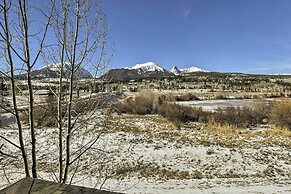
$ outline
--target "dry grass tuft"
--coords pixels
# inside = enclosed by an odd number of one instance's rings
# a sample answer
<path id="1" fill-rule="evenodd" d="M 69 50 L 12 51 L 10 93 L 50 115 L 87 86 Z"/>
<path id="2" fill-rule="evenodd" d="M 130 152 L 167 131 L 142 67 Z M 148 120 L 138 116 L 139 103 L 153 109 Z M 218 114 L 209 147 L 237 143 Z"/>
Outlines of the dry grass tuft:
<path id="1" fill-rule="evenodd" d="M 195 170 L 191 172 L 187 171 L 176 170 L 168 168 L 161 167 L 158 165 L 154 163 L 143 164 L 137 163 L 133 164 L 129 163 L 125 163 L 121 165 L 120 165 L 116 172 L 115 176 L 119 178 L 130 176 L 133 174 L 138 174 L 139 177 L 148 178 L 154 178 L 160 180 L 165 180 L 174 179 L 178 180 L 193 179 L 199 179 L 203 178 L 203 174 L 199 171 Z"/>
<path id="2" fill-rule="evenodd" d="M 229 135 L 233 136 L 234 135 L 238 135 L 240 133 L 240 129 L 237 126 L 233 125 L 226 123 L 228 124 L 223 124 L 215 122 L 209 122 L 208 124 L 207 122 L 207 126 L 206 129 L 214 133 L 225 134 L 225 135 Z"/>
<path id="3" fill-rule="evenodd" d="M 240 133 L 240 129 L 233 125 L 227 124 L 222 124 L 214 122 L 210 122 L 206 124 L 201 132 L 201 134 L 200 143 L 204 145 L 219 145 L 225 147 L 232 147 L 241 144 Z"/>
<path id="4" fill-rule="evenodd" d="M 273 129 L 266 130 L 261 132 L 260 135 L 264 139 L 264 143 L 270 145 L 276 145 L 290 147 L 291 145 L 291 132 L 289 129 L 285 128 L 271 128 Z"/>
<path id="5" fill-rule="evenodd" d="M 283 100 L 275 103 L 271 112 L 271 114 L 270 119 L 272 123 L 279 127 L 288 128 L 290 131 L 291 129 L 291 100 Z"/>

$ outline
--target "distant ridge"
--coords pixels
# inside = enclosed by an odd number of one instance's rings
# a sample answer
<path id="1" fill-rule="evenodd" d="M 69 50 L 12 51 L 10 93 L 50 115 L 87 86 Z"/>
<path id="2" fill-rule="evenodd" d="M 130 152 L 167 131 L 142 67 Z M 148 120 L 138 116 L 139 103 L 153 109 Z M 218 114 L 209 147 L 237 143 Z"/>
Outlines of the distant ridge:
<path id="1" fill-rule="evenodd" d="M 152 62 L 147 62 L 145 63 L 137 64 L 132 67 L 129 67 L 117 69 L 112 69 L 102 76 L 101 77 L 102 79 L 111 80 L 128 80 L 132 79 L 149 78 L 168 77 L 178 75 L 184 75 L 199 72 L 209 72 L 206 70 L 202 69 L 198 67 L 193 67 L 181 69 L 176 66 L 172 67 L 170 71 L 167 70 L 157 64 L 158 63 Z"/>
<path id="2" fill-rule="evenodd" d="M 57 64 L 52 64 L 48 65 L 36 70 L 32 71 L 31 74 L 32 78 L 59 78 L 61 70 L 61 64 L 59 63 Z M 91 78 L 93 77 L 91 73 L 89 71 L 82 67 L 78 67 L 80 68 L 77 68 L 74 74 L 74 78 Z M 71 66 L 70 63 L 66 62 L 65 64 L 64 62 L 63 72 L 63 76 L 64 78 L 68 78 L 70 75 L 70 70 Z M 27 76 L 25 75 L 27 74 L 22 74 L 18 76 L 21 77 Z"/>

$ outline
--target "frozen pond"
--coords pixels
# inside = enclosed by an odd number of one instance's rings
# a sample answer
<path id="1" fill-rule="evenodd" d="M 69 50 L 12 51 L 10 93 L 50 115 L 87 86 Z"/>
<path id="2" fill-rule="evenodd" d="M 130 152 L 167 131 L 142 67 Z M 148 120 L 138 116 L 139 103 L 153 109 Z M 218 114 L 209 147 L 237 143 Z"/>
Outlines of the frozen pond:
<path id="1" fill-rule="evenodd" d="M 203 110 L 212 112 L 219 108 L 234 107 L 251 107 L 256 103 L 267 103 L 274 100 L 275 99 L 263 99 L 265 100 L 259 99 L 230 99 L 226 100 L 211 100 L 195 101 L 191 101 L 175 102 L 178 104 L 188 106 L 202 107 Z"/>

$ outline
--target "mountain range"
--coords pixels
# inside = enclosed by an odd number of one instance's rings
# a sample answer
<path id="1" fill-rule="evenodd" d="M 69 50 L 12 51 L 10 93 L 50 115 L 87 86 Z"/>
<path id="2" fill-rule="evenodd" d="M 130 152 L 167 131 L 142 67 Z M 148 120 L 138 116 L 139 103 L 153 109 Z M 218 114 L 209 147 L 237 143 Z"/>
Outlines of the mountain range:
<path id="1" fill-rule="evenodd" d="M 101 75 L 101 79 L 112 80 L 127 80 L 134 79 L 147 78 L 151 78 L 168 77 L 178 75 L 184 75 L 193 73 L 198 72 L 209 72 L 205 70 L 197 67 L 193 67 L 181 69 L 176 66 L 175 66 L 169 71 L 165 69 L 157 64 L 153 62 L 145 62 L 147 63 L 137 64 L 130 68 L 129 67 L 117 69 L 112 69 L 110 70 L 102 76 Z"/>
<path id="2" fill-rule="evenodd" d="M 175 66 L 168 71 L 154 62 L 145 62 L 147 63 L 137 64 L 132 67 L 128 67 L 117 69 L 112 69 L 100 77 L 101 79 L 110 80 L 119 80 L 121 81 L 126 80 L 146 78 L 154 78 L 167 77 L 179 75 L 184 75 L 193 73 L 198 72 L 209 72 L 197 67 L 184 68 L 184 69 Z M 61 64 L 51 64 L 43 67 L 37 70 L 31 71 L 32 78 L 46 78 L 48 77 L 53 78 L 57 78 L 60 76 Z M 82 67 L 75 69 L 74 78 L 93 78 L 92 74 L 89 71 Z M 63 75 L 64 78 L 68 78 L 70 75 L 70 71 L 71 65 L 67 62 L 64 64 Z M 22 74 L 18 76 L 23 78 L 27 74 Z"/>

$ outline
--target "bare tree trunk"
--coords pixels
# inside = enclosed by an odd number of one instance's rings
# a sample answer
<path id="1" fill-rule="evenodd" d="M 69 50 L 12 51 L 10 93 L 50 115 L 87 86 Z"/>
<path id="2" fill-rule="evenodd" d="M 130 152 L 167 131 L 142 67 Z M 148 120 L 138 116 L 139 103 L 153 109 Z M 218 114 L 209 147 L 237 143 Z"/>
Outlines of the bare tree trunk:
<path id="1" fill-rule="evenodd" d="M 66 144 L 66 162 L 64 174 L 63 183 L 65 183 L 68 177 L 68 173 L 70 162 L 70 141 L 72 121 L 72 111 L 73 93 L 73 77 L 74 65 L 72 64 L 70 80 L 69 100 L 68 109 L 68 125 L 67 129 Z"/>
<path id="2" fill-rule="evenodd" d="M 63 154 L 62 131 L 63 127 L 62 112 L 62 106 L 63 88 L 63 81 L 62 83 L 63 75 L 63 67 L 64 65 L 62 60 L 61 65 L 60 78 L 59 82 L 59 86 L 58 103 L 58 119 L 59 137 L 59 182 L 62 182 L 63 176 Z"/>
<path id="3" fill-rule="evenodd" d="M 8 58 L 8 63 L 10 67 L 10 73 L 11 87 L 13 106 L 16 120 L 18 128 L 18 136 L 24 165 L 25 173 L 27 177 L 30 177 L 28 164 L 27 157 L 24 145 L 23 136 L 22 134 L 23 132 L 21 123 L 18 109 L 16 97 L 15 79 L 14 72 L 14 65 L 11 52 L 11 43 L 9 42 L 10 40 L 10 31 L 8 25 L 8 9 L 6 0 L 4 0 L 3 12 L 4 14 L 5 32 L 6 46 Z"/>
<path id="4" fill-rule="evenodd" d="M 62 31 L 63 29 L 63 34 L 61 56 L 61 61 L 59 85 L 58 104 L 58 117 L 59 137 L 59 182 L 62 182 L 63 178 L 63 155 L 62 130 L 63 132 L 62 108 L 63 88 L 63 74 L 65 59 L 65 54 L 67 30 L 67 8 L 64 8 L 65 10 L 63 14 L 63 26 Z M 67 4 L 66 2 L 64 6 L 68 5 Z"/>
<path id="5" fill-rule="evenodd" d="M 28 40 L 29 37 L 28 32 L 28 28 L 27 11 L 26 4 L 27 4 L 26 0 L 18 0 L 18 3 L 21 15 L 22 22 L 24 47 L 25 61 L 27 68 L 27 77 L 29 96 L 29 122 L 31 135 L 32 157 L 32 174 L 33 178 L 37 178 L 36 157 L 36 141 L 35 137 L 34 120 L 34 97 L 32 84 L 31 79 L 31 68 L 32 68 L 30 60 L 30 50 Z"/>
<path id="6" fill-rule="evenodd" d="M 67 181 L 69 168 L 70 164 L 70 142 L 72 126 L 72 106 L 73 98 L 74 80 L 75 66 L 76 58 L 76 54 L 77 44 L 79 33 L 80 7 L 80 1 L 78 0 L 77 2 L 77 6 L 76 11 L 77 9 L 76 16 L 75 33 L 73 41 L 74 46 L 73 47 L 72 57 L 70 63 L 71 63 L 70 78 L 70 88 L 69 95 L 68 114 L 68 126 L 67 130 L 66 147 L 66 163 L 63 182 L 64 183 Z"/>
<path id="7" fill-rule="evenodd" d="M 29 65 L 27 69 L 28 70 L 27 75 L 28 86 L 29 92 L 29 120 L 31 136 L 32 154 L 32 174 L 33 178 L 37 178 L 36 158 L 36 142 L 34 124 L 34 101 L 33 90 L 31 80 L 31 69 Z"/>
<path id="8" fill-rule="evenodd" d="M 52 2 L 52 6 L 51 11 L 49 16 L 47 16 L 47 20 L 45 24 L 44 33 L 42 37 L 39 45 L 39 49 L 33 61 L 34 62 L 31 62 L 31 58 L 29 42 L 29 38 L 30 36 L 28 32 L 29 26 L 28 27 L 27 10 L 27 1 L 25 0 L 18 0 L 18 6 L 20 13 L 20 17 L 22 21 L 20 21 L 21 27 L 22 36 L 24 51 L 23 51 L 25 56 L 24 59 L 24 63 L 26 64 L 27 70 L 27 80 L 29 95 L 29 121 L 31 137 L 32 152 L 31 157 L 32 155 L 32 174 L 33 178 L 37 178 L 37 171 L 36 150 L 36 140 L 35 136 L 34 117 L 34 94 L 33 90 L 31 74 L 33 66 L 35 65 L 37 61 L 42 50 L 44 41 L 46 36 L 52 15 L 55 4 L 54 0 Z"/>

